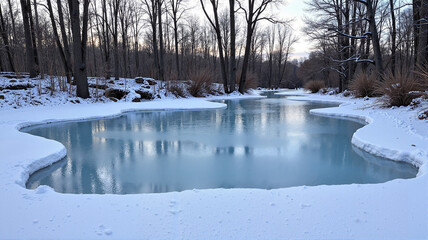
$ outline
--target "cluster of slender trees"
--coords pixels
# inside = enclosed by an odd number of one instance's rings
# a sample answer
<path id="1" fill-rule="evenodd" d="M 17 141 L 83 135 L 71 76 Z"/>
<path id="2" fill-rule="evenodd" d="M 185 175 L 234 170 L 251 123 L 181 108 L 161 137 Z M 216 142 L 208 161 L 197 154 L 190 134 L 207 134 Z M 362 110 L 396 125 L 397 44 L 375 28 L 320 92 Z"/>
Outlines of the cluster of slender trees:
<path id="1" fill-rule="evenodd" d="M 306 18 L 306 25 L 305 32 L 316 44 L 316 49 L 301 66 L 300 73 L 306 80 L 313 79 L 325 79 L 330 86 L 339 86 L 341 92 L 346 88 L 357 72 L 373 71 L 381 82 L 385 74 L 407 73 L 416 70 L 427 67 L 428 57 L 428 0 L 311 0 L 307 2 L 308 10 L 314 15 Z"/>
<path id="2" fill-rule="evenodd" d="M 89 96 L 87 77 L 93 76 L 118 79 L 122 77 L 148 76 L 161 80 L 172 80 L 187 79 L 199 71 L 209 71 L 213 73 L 214 80 L 223 84 L 225 92 L 244 91 L 248 74 L 259 80 L 258 84 L 267 87 L 276 87 L 286 84 L 287 75 L 296 76 L 294 65 L 287 61 L 296 39 L 286 21 L 273 17 L 269 9 L 283 3 L 278 0 L 202 0 L 196 1 L 176 0 L 26 0 L 7 0 L 0 3 L 1 28 L 0 53 L 0 71 L 29 72 L 30 77 L 47 74 L 66 76 L 68 82 L 77 84 L 77 95 L 85 98 Z M 200 9 L 203 14 L 192 14 Z"/>
<path id="3" fill-rule="evenodd" d="M 374 71 L 381 78 L 387 72 L 395 73 L 426 67 L 428 59 L 428 0 L 308 0 L 305 33 L 316 45 L 309 58 L 300 63 L 288 60 L 293 46 L 297 39 L 292 30 L 292 22 L 274 16 L 272 9 L 284 3 L 280 0 L 68 0 L 8 0 L 0 2 L 0 71 L 27 72 L 33 77 L 46 74 L 66 76 L 68 81 L 76 83 L 78 97 L 89 97 L 87 76 L 111 78 L 146 76 L 165 81 L 187 79 L 199 71 L 210 71 L 215 81 L 223 84 L 225 92 L 244 91 L 249 79 L 257 79 L 259 86 L 271 88 L 280 87 L 297 87 L 307 80 L 325 80 L 328 85 L 344 91 L 358 71 Z"/>

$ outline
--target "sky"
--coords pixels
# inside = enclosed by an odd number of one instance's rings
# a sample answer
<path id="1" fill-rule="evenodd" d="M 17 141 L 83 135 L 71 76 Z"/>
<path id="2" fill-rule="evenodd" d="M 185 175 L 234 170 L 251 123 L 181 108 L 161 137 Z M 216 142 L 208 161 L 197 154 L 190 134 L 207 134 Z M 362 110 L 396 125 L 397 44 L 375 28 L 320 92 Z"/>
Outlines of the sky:
<path id="1" fill-rule="evenodd" d="M 290 24 L 293 30 L 293 33 L 297 36 L 298 40 L 293 47 L 290 57 L 291 61 L 295 59 L 300 60 L 308 56 L 311 51 L 311 44 L 309 40 L 304 37 L 304 33 L 300 30 L 304 27 L 303 16 L 305 14 L 304 10 L 306 7 L 305 0 L 283 0 L 283 4 L 272 7 L 265 10 L 271 12 L 279 19 L 284 20 L 288 19 L 292 19 L 291 24 Z M 198 15 L 202 19 L 206 18 L 202 11 L 199 1 L 193 0 L 195 5 L 193 9 L 195 10 L 194 14 Z M 220 9 L 224 3 L 224 6 L 228 6 L 228 2 L 223 0 L 220 5 Z M 208 8 L 209 13 L 212 8 Z"/>
<path id="2" fill-rule="evenodd" d="M 304 26 L 303 17 L 305 13 L 304 10 L 306 7 L 305 1 L 301 0 L 286 0 L 284 6 L 280 7 L 280 12 L 285 15 L 280 17 L 295 19 L 291 22 L 291 26 L 293 29 L 294 34 L 299 38 L 298 42 L 294 45 L 293 50 L 291 57 L 293 59 L 300 59 L 308 56 L 312 49 L 311 48 L 312 46 L 310 40 L 305 38 L 303 32 L 300 32 Z"/>

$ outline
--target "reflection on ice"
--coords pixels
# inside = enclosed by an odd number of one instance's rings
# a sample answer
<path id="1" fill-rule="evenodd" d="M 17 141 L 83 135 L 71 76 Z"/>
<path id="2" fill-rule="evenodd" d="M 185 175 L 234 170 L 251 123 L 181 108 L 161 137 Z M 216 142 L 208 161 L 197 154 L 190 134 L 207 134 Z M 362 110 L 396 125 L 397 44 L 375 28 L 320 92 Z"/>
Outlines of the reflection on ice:
<path id="1" fill-rule="evenodd" d="M 32 175 L 27 185 L 31 189 L 43 184 L 49 185 L 59 192 L 74 193 L 112 193 L 121 194 L 178 191 L 197 188 L 261 188 L 266 189 L 305 185 L 361 183 L 372 183 L 383 182 L 396 178 L 408 178 L 416 176 L 416 169 L 406 164 L 393 162 L 377 158 L 352 147 L 350 140 L 353 132 L 362 126 L 359 122 L 315 116 L 308 113 L 311 108 L 328 107 L 332 105 L 290 101 L 284 98 L 269 98 L 260 100 L 238 100 L 226 101 L 228 108 L 219 110 L 187 111 L 165 111 L 130 113 L 117 118 L 92 121 L 60 123 L 26 129 L 30 133 L 61 141 L 67 148 L 68 154 L 65 159 Z"/>

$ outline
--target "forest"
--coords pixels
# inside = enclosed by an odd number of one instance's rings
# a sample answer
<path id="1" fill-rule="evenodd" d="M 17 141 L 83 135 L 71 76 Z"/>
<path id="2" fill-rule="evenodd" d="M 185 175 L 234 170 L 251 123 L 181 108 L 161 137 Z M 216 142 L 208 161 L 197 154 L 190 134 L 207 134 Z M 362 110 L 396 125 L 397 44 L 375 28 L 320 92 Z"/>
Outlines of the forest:
<path id="1" fill-rule="evenodd" d="M 48 75 L 64 76 L 69 83 L 77 84 L 76 93 L 78 97 L 89 98 L 88 76 L 116 80 L 120 78 L 151 77 L 165 82 L 201 78 L 207 81 L 222 84 L 224 93 L 238 91 L 242 93 L 249 88 L 295 88 L 305 86 L 316 92 L 324 87 L 337 88 L 337 92 L 355 90 L 361 95 L 373 96 L 377 94 L 378 85 L 391 82 L 409 82 L 426 75 L 428 55 L 428 0 L 403 1 L 397 0 L 306 0 L 305 26 L 301 35 L 295 31 L 294 19 L 272 10 L 287 5 L 287 1 L 275 0 L 201 0 L 197 1 L 179 0 L 77 0 L 60 1 L 42 0 L 6 0 L 0 4 L 1 27 L 0 54 L 0 71 L 13 72 L 28 72 L 31 77 Z M 290 60 L 294 44 L 303 36 L 313 42 L 313 48 L 306 51 L 311 52 L 307 58 Z"/>

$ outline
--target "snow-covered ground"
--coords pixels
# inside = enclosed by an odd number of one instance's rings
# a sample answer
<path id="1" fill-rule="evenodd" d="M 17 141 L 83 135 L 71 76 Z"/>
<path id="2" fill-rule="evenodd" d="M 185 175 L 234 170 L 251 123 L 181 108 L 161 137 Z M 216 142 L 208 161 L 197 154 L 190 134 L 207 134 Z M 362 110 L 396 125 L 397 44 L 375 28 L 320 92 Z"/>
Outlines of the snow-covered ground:
<path id="1" fill-rule="evenodd" d="M 202 99 L 167 99 L 136 103 L 122 102 L 75 104 L 71 103 L 32 107 L 5 107 L 0 109 L 0 216 L 0 239 L 220 239 L 428 239 L 428 178 L 426 173 L 428 158 L 428 120 L 417 120 L 417 114 L 420 109 L 400 108 L 390 109 L 380 108 L 374 99 L 365 100 L 325 95 L 308 95 L 299 91 L 287 91 L 287 95 L 306 95 L 302 97 L 288 97 L 299 100 L 336 101 L 344 102 L 340 107 L 312 110 L 314 114 L 361 118 L 370 123 L 356 132 L 352 140 L 354 144 L 372 153 L 396 160 L 407 161 L 419 167 L 417 178 L 404 180 L 399 179 L 380 184 L 360 184 L 287 188 L 270 190 L 254 189 L 214 189 L 154 194 L 119 195 L 103 195 L 63 194 L 54 192 L 50 187 L 42 186 L 32 191 L 25 188 L 25 183 L 30 173 L 60 159 L 66 154 L 64 146 L 58 142 L 19 132 L 19 128 L 33 124 L 64 120 L 73 120 L 116 115 L 124 111 L 137 110 L 165 109 L 222 108 L 224 104 L 206 101 Z"/>

